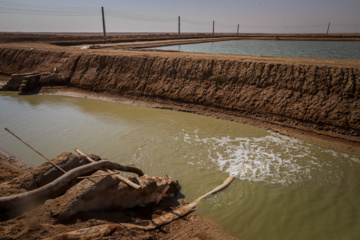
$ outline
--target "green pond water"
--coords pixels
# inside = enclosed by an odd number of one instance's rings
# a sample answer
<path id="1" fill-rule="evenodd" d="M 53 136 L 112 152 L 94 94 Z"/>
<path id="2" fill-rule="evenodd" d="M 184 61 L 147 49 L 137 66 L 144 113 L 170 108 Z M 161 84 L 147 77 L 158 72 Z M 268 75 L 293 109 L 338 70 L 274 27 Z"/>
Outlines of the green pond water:
<path id="1" fill-rule="evenodd" d="M 181 112 L 148 108 L 80 98 L 57 96 L 19 96 L 13 92 L 0 92 L 0 147 L 28 162 L 36 166 L 45 161 L 3 129 L 7 127 L 49 158 L 55 157 L 62 152 L 67 151 L 73 152 L 76 147 L 86 153 L 93 153 L 123 164 L 134 164 L 149 175 L 170 176 L 178 179 L 182 187 L 181 192 L 191 201 L 207 192 L 224 181 L 230 173 L 236 176 L 234 182 L 224 191 L 202 202 L 197 210 L 200 214 L 223 226 L 227 230 L 246 240 L 263 239 L 285 240 L 292 239 L 360 239 L 360 156 L 324 148 L 293 138 L 247 125 Z"/>
<path id="2" fill-rule="evenodd" d="M 175 45 L 151 48 L 151 49 L 172 50 L 188 52 L 199 52 L 221 54 L 219 53 L 230 54 L 238 54 L 262 56 L 273 56 L 296 57 L 317 58 L 340 59 L 360 59 L 360 41 L 292 41 L 260 40 L 233 40 L 231 41 L 226 41 L 212 42 L 193 44 Z"/>

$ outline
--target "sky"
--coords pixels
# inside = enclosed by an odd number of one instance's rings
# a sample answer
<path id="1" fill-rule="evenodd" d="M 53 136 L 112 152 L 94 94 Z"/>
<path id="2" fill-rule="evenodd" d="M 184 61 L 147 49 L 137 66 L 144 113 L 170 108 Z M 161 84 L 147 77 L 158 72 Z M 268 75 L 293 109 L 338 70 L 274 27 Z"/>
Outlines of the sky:
<path id="1" fill-rule="evenodd" d="M 181 32 L 200 32 L 211 33 L 213 26 L 215 20 L 215 32 L 224 33 L 236 33 L 238 24 L 240 33 L 326 33 L 330 21 L 329 33 L 360 33 L 360 0 L 220 0 L 122 0 L 63 0 L 59 1 L 45 0 L 0 0 L 0 32 L 102 32 L 101 7 L 104 7 L 106 28 L 107 32 L 178 32 L 178 16 L 180 16 Z"/>

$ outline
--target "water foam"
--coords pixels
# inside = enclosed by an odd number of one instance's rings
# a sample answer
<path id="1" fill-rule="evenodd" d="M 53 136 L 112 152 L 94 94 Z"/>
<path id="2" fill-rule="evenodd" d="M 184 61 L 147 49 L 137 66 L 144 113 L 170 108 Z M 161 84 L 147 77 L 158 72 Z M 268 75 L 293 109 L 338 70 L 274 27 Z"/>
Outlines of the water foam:
<path id="1" fill-rule="evenodd" d="M 335 167 L 336 161 L 328 161 L 329 158 L 336 159 L 340 157 L 350 160 L 349 162 L 356 163 L 360 163 L 360 161 L 357 157 L 327 149 L 322 149 L 316 146 L 295 138 L 293 138 L 269 131 L 267 136 L 261 137 L 242 137 L 232 138 L 228 136 L 222 137 L 199 137 L 199 129 L 191 133 L 184 133 L 183 140 L 186 144 L 193 146 L 201 146 L 207 150 L 209 159 L 217 165 L 219 170 L 227 172 L 242 180 L 257 181 L 261 181 L 273 184 L 280 184 L 287 185 L 300 182 L 305 182 L 311 180 L 314 176 L 318 177 L 319 172 L 323 172 L 329 169 L 329 173 L 324 173 L 324 179 Z M 187 164 L 196 165 L 195 159 Z M 323 158 L 325 153 L 326 161 Z"/>

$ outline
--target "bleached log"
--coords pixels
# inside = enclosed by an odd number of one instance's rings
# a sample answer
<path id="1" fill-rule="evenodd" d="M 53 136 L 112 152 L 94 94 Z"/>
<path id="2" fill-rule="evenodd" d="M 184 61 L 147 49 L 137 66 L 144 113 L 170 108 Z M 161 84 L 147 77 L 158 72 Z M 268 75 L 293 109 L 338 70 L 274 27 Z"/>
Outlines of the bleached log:
<path id="1" fill-rule="evenodd" d="M 163 215 L 151 220 L 147 220 L 134 224 L 129 223 L 113 224 L 107 224 L 95 226 L 57 235 L 47 239 L 51 240 L 70 239 L 84 240 L 91 239 L 97 237 L 103 237 L 111 235 L 115 231 L 120 228 L 124 227 L 128 229 L 139 229 L 147 231 L 153 230 L 170 223 L 180 218 L 185 216 L 196 209 L 197 204 L 203 199 L 226 188 L 232 181 L 234 178 L 234 176 L 229 176 L 224 182 L 224 183 L 213 189 L 213 190 L 198 198 L 194 201 L 187 205 L 183 206 L 178 209 Z"/>
<path id="2" fill-rule="evenodd" d="M 60 234 L 49 238 L 43 239 L 46 240 L 65 240 L 63 239 L 72 240 L 89 240 L 102 238 L 113 234 L 113 232 L 122 227 L 124 227 L 119 224 L 106 224 L 102 225 L 99 225 L 87 228 L 85 228 L 65 233 Z"/>
<path id="3" fill-rule="evenodd" d="M 198 202 L 203 199 L 208 197 L 215 193 L 216 193 L 222 190 L 228 186 L 233 180 L 235 177 L 231 175 L 223 182 L 224 183 L 220 185 L 209 192 L 207 193 L 195 200 L 192 202 Z"/>
<path id="4" fill-rule="evenodd" d="M 65 233 L 60 234 L 46 239 L 49 240 L 59 240 L 66 239 L 81 240 L 85 240 L 97 238 L 101 238 L 107 236 L 112 235 L 114 231 L 125 227 L 127 229 L 139 229 L 147 231 L 156 229 L 167 224 L 176 220 L 186 215 L 195 210 L 197 203 L 193 202 L 182 207 L 169 213 L 167 213 L 154 219 L 150 220 L 143 221 L 139 223 L 135 224 L 126 223 L 116 224 L 105 224 L 87 228 L 77 230 Z"/>
<path id="5" fill-rule="evenodd" d="M 14 208 L 21 207 L 25 206 L 29 204 L 35 204 L 42 201 L 59 196 L 65 192 L 71 185 L 71 182 L 80 176 L 85 175 L 100 169 L 104 168 L 115 169 L 121 171 L 127 171 L 135 173 L 139 175 L 143 175 L 142 171 L 138 169 L 135 171 L 131 168 L 109 161 L 102 160 L 100 161 L 75 168 L 67 172 L 63 175 L 51 182 L 41 187 L 34 190 L 10 196 L 0 197 L 0 210 L 6 210 Z"/>

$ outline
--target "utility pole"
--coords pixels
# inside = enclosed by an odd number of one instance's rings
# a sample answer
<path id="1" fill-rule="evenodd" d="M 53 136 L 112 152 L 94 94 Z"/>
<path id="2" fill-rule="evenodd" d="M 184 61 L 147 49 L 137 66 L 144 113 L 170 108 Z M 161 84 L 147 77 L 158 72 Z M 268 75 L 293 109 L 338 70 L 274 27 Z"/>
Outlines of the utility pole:
<path id="1" fill-rule="evenodd" d="M 213 36 L 215 33 L 215 21 L 213 21 Z"/>
<path id="2" fill-rule="evenodd" d="M 327 35 L 328 35 L 330 27 L 330 22 L 329 22 L 327 30 Z"/>
<path id="3" fill-rule="evenodd" d="M 238 23 L 237 30 L 237 37 L 239 34 L 239 27 L 240 25 Z"/>
<path id="4" fill-rule="evenodd" d="M 106 42 L 106 33 L 105 22 L 104 9 L 105 8 L 101 7 L 102 13 L 102 17 L 103 31 L 104 39 Z"/>
<path id="5" fill-rule="evenodd" d="M 178 16 L 178 33 L 180 36 L 180 16 Z"/>

